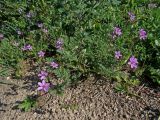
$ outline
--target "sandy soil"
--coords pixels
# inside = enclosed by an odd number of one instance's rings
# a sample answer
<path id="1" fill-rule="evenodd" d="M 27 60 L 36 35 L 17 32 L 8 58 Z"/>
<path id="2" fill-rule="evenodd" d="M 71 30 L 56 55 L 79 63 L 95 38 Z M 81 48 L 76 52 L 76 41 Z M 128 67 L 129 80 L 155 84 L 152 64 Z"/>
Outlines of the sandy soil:
<path id="1" fill-rule="evenodd" d="M 132 97 L 122 93 L 116 93 L 113 88 L 115 84 L 108 81 L 99 79 L 97 80 L 91 79 L 81 83 L 75 88 L 67 88 L 62 96 L 55 95 L 54 93 L 51 97 L 49 94 L 39 98 L 38 107 L 34 109 L 29 112 L 24 112 L 14 107 L 27 96 L 25 95 L 31 95 L 36 94 L 35 90 L 36 86 L 36 82 L 33 77 L 29 76 L 21 80 L 1 78 L 1 81 L 4 81 L 8 84 L 0 84 L 0 114 L 1 120 L 157 120 L 160 115 L 160 89 L 158 88 L 155 90 L 148 87 L 140 86 L 133 89 L 141 96 L 140 98 Z M 51 98 L 48 100 L 49 96 Z"/>

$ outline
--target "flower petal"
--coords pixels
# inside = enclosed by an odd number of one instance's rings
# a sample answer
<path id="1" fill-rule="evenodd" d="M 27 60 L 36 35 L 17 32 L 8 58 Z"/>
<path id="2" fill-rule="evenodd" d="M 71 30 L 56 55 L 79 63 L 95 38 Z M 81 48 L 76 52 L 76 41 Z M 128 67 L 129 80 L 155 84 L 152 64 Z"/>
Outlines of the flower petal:
<path id="1" fill-rule="evenodd" d="M 44 85 L 40 82 L 38 82 L 38 85 L 40 86 Z"/>
<path id="2" fill-rule="evenodd" d="M 45 80 L 43 80 L 42 83 L 44 86 L 46 84 Z"/>
<path id="3" fill-rule="evenodd" d="M 43 87 L 38 87 L 38 89 L 39 91 L 43 89 Z"/>

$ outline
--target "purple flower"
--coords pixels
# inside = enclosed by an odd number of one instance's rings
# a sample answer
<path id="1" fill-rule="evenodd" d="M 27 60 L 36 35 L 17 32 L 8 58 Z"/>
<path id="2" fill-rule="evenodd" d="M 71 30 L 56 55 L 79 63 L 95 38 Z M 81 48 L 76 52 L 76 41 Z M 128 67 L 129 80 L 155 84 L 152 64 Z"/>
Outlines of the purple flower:
<path id="1" fill-rule="evenodd" d="M 48 75 L 49 74 L 45 71 L 41 71 L 38 75 L 39 79 L 41 80 L 45 80 Z"/>
<path id="2" fill-rule="evenodd" d="M 53 68 L 58 68 L 59 64 L 58 66 L 58 63 L 54 62 L 51 62 L 50 66 Z"/>
<path id="3" fill-rule="evenodd" d="M 30 50 L 28 51 L 32 50 L 32 46 L 29 44 L 27 45 L 25 45 L 22 49 L 23 51 Z"/>
<path id="4" fill-rule="evenodd" d="M 132 58 L 131 56 L 128 63 L 132 69 L 136 69 L 138 65 L 137 57 L 136 59 L 133 55 Z"/>
<path id="5" fill-rule="evenodd" d="M 62 49 L 63 43 L 63 41 L 60 37 L 56 42 L 55 47 L 60 50 Z"/>
<path id="6" fill-rule="evenodd" d="M 121 36 L 122 34 L 122 32 L 120 28 L 116 27 L 114 27 L 114 30 L 112 34 L 113 39 L 118 36 Z"/>
<path id="7" fill-rule="evenodd" d="M 38 88 L 39 91 L 43 91 L 48 92 L 50 85 L 50 83 L 46 83 L 44 79 L 42 82 L 38 82 L 39 87 Z"/>
<path id="8" fill-rule="evenodd" d="M 144 29 L 140 29 L 139 33 L 139 37 L 141 40 L 145 40 L 147 37 L 147 33 Z"/>
<path id="9" fill-rule="evenodd" d="M 4 37 L 4 35 L 0 33 L 0 39 L 1 41 Z"/>
<path id="10" fill-rule="evenodd" d="M 131 21 L 134 21 L 136 16 L 132 13 L 130 12 L 128 12 L 128 14 L 130 18 Z"/>
<path id="11" fill-rule="evenodd" d="M 20 35 L 22 35 L 22 32 L 19 30 L 17 30 L 17 34 Z"/>
<path id="12" fill-rule="evenodd" d="M 120 28 L 116 27 L 115 26 L 114 31 L 115 35 L 120 36 L 122 33 Z"/>
<path id="13" fill-rule="evenodd" d="M 37 25 L 40 29 L 41 28 L 43 27 L 43 23 L 39 23 L 41 22 L 37 23 Z"/>
<path id="14" fill-rule="evenodd" d="M 33 17 L 32 16 L 31 12 L 29 12 L 25 15 L 29 18 Z"/>
<path id="15" fill-rule="evenodd" d="M 122 56 L 121 52 L 119 51 L 115 51 L 115 57 L 116 59 L 120 59 Z"/>
<path id="16" fill-rule="evenodd" d="M 40 57 L 44 57 L 45 53 L 46 52 L 40 51 L 38 53 L 39 58 Z"/>

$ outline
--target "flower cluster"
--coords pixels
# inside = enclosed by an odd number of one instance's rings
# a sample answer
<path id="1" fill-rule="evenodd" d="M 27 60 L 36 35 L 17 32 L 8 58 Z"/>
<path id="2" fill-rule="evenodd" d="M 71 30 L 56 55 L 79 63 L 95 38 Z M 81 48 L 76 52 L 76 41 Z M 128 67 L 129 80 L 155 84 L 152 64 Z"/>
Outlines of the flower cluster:
<path id="1" fill-rule="evenodd" d="M 56 0 L 52 2 L 42 1 L 44 4 L 37 4 L 31 1 L 25 2 L 19 2 L 15 3 L 16 9 L 12 11 L 4 6 L 4 17 L 9 13 L 13 12 L 12 19 L 5 19 L 1 26 L 2 26 L 0 33 L 0 44 L 1 48 L 0 51 L 1 55 L 0 60 L 4 65 L 11 65 L 16 68 L 16 76 L 22 76 L 25 71 L 24 67 L 29 65 L 29 67 L 34 66 L 37 72 L 36 75 L 38 80 L 35 89 L 40 91 L 40 93 L 49 92 L 52 88 L 52 83 L 56 82 L 57 84 L 56 88 L 62 87 L 82 78 L 86 77 L 90 74 L 98 74 L 103 77 L 118 79 L 119 83 L 126 88 L 132 84 L 136 84 L 138 79 L 142 76 L 143 77 L 147 72 L 151 77 L 153 72 L 155 77 L 154 68 L 156 72 L 158 68 L 154 64 L 159 65 L 159 51 L 157 50 L 159 46 L 158 40 L 159 30 L 157 12 L 158 11 L 150 10 L 156 7 L 158 8 L 158 2 L 134 2 L 134 6 L 130 7 L 130 2 L 121 2 L 121 6 L 113 5 L 109 6 L 107 1 L 96 1 L 93 16 L 93 8 L 88 6 L 88 2 L 82 2 L 74 4 L 74 2 L 65 2 L 65 6 L 70 6 L 75 9 L 66 10 L 65 13 L 58 8 Z M 157 52 L 154 60 L 151 59 L 155 50 Z M 4 2 L 5 6 L 7 6 L 13 2 Z M 62 79 L 59 81 L 55 81 L 55 78 Z M 44 10 L 39 8 L 43 6 Z M 79 14 L 79 10 L 83 14 Z M 64 19 L 65 15 L 68 18 Z M 110 11 L 109 13 L 105 11 Z"/>
<path id="2" fill-rule="evenodd" d="M 38 86 L 38 90 L 42 91 L 47 92 L 50 86 L 50 84 L 45 82 L 45 80 L 48 75 L 49 74 L 45 71 L 40 71 L 40 73 L 38 75 L 39 79 L 43 81 L 42 82 L 38 82 L 39 88 Z M 59 65 L 55 62 L 51 62 L 51 67 L 54 68 L 58 68 Z"/>
<path id="3" fill-rule="evenodd" d="M 38 82 L 39 88 L 38 86 L 38 90 L 42 91 L 47 92 L 50 86 L 50 84 L 45 82 L 46 79 L 48 75 L 49 74 L 45 71 L 40 71 L 40 73 L 38 75 L 39 79 L 43 81 L 42 82 Z M 50 66 L 53 68 L 58 68 L 59 65 L 55 62 L 51 62 Z"/>
<path id="4" fill-rule="evenodd" d="M 130 64 L 130 68 L 135 69 L 137 68 L 138 64 L 137 57 L 136 59 L 133 55 L 132 57 L 130 57 L 128 64 L 129 66 Z M 141 40 L 145 40 L 147 37 L 147 33 L 144 29 L 140 29 L 139 32 L 139 37 Z M 121 35 L 122 33 L 120 28 L 116 27 L 115 26 L 113 33 L 113 38 L 114 38 Z M 115 51 L 115 57 L 116 59 L 120 59 L 122 56 L 121 52 L 119 51 Z M 135 19 L 135 15 L 133 13 L 129 12 L 128 13 L 128 14 L 130 18 L 131 21 L 134 21 Z"/>

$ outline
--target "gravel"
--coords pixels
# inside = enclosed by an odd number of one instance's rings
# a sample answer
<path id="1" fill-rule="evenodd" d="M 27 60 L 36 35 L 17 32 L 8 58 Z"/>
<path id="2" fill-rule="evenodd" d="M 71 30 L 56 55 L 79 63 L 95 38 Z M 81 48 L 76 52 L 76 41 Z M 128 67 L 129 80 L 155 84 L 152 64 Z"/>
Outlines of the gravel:
<path id="1" fill-rule="evenodd" d="M 6 79 L 10 84 L 0 84 L 0 115 L 2 120 L 157 120 L 160 115 L 160 91 L 157 87 L 156 91 L 153 89 L 148 87 L 142 86 L 135 87 L 133 90 L 136 92 L 137 90 L 140 97 L 130 96 L 126 94 L 120 92 L 116 93 L 114 90 L 115 83 L 111 83 L 111 81 L 104 80 L 98 79 L 100 80 L 89 79 L 81 83 L 76 87 L 72 88 L 67 88 L 62 96 L 55 94 L 51 95 L 47 94 L 44 96 L 39 98 L 38 107 L 28 112 L 24 112 L 14 107 L 27 96 L 25 95 L 30 95 L 37 94 L 33 88 L 36 86 L 31 84 L 34 83 L 32 77 L 27 77 L 27 79 L 21 80 L 10 79 Z M 49 96 L 51 98 L 48 100 Z M 34 87 L 30 87 L 31 85 Z"/>

